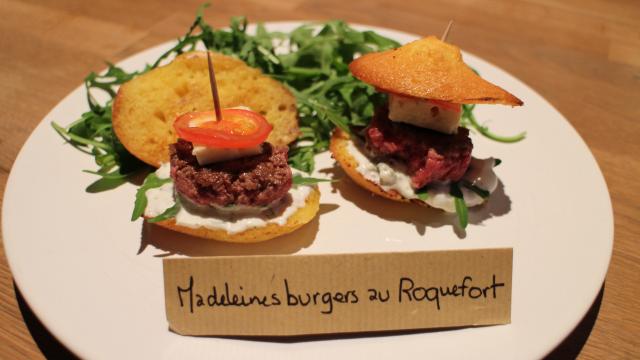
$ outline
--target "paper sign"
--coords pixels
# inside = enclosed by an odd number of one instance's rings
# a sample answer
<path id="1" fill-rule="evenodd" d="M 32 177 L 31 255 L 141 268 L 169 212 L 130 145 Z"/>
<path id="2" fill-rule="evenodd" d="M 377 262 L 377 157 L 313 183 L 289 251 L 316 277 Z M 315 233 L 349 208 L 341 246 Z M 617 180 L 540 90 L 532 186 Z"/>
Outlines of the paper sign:
<path id="1" fill-rule="evenodd" d="M 512 248 L 424 252 L 315 255 L 252 256 L 193 258 L 169 258 L 163 260 L 166 312 L 170 328 L 179 334 L 194 335 L 282 336 L 315 334 L 359 332 L 498 324 L 510 323 L 511 309 Z"/>

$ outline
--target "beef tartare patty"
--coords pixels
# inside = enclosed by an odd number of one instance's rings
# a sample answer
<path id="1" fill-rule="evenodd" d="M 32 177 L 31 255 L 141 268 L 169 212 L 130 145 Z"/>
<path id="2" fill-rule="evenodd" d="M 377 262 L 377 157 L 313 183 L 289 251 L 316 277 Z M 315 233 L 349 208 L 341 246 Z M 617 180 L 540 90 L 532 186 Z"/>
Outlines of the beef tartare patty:
<path id="1" fill-rule="evenodd" d="M 262 153 L 258 155 L 211 164 L 204 166 L 199 165 L 196 158 L 192 153 L 193 147 L 192 143 L 179 139 L 176 143 L 170 146 L 171 175 L 176 191 L 196 204 L 224 206 L 236 205 L 251 206 L 267 206 L 284 197 L 292 186 L 292 174 L 287 162 L 288 156 L 287 147 L 275 147 L 268 143 L 264 143 Z"/>
<path id="2" fill-rule="evenodd" d="M 392 122 L 388 118 L 388 111 L 385 107 L 377 110 L 370 124 L 365 130 L 365 135 L 367 147 L 374 156 L 390 158 L 405 163 L 414 188 L 419 189 L 432 182 L 439 181 L 457 181 L 464 175 L 470 163 L 473 145 L 468 135 L 468 129 L 460 127 L 456 134 L 448 135 L 431 130 L 401 123 Z"/>

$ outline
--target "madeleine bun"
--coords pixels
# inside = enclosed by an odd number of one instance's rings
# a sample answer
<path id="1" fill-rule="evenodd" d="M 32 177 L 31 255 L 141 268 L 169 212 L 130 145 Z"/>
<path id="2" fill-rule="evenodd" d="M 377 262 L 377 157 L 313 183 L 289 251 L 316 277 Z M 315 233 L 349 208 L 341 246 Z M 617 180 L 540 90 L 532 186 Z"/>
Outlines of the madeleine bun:
<path id="1" fill-rule="evenodd" d="M 264 241 L 293 232 L 302 226 L 308 223 L 317 215 L 319 208 L 320 192 L 315 186 L 307 197 L 304 206 L 300 208 L 288 218 L 286 224 L 282 225 L 270 223 L 264 226 L 251 228 L 237 233 L 229 233 L 222 229 L 215 229 L 203 227 L 193 228 L 176 224 L 175 218 L 154 223 L 158 225 L 174 231 L 194 236 L 213 240 L 236 243 L 252 243 Z"/>
<path id="2" fill-rule="evenodd" d="M 169 64 L 150 71 L 133 79 L 120 87 L 113 106 L 113 125 L 115 133 L 127 150 L 146 163 L 156 167 L 169 160 L 168 147 L 177 140 L 173 125 L 176 117 L 187 112 L 213 110 L 213 105 L 208 72 L 206 53 L 199 51 L 182 54 Z M 299 133 L 295 97 L 279 82 L 250 67 L 240 60 L 217 53 L 212 53 L 221 104 L 223 108 L 245 106 L 265 116 L 268 122 L 273 125 L 273 130 L 266 140 L 274 145 L 286 145 L 295 140 Z"/>
<path id="3" fill-rule="evenodd" d="M 357 184 L 367 190 L 379 196 L 396 201 L 403 202 L 413 202 L 425 205 L 423 201 L 412 201 L 404 197 L 395 190 L 385 190 L 377 184 L 365 178 L 357 169 L 359 163 L 350 153 L 348 147 L 351 140 L 349 135 L 337 127 L 333 132 L 329 147 L 333 158 L 335 159 L 347 175 Z"/>

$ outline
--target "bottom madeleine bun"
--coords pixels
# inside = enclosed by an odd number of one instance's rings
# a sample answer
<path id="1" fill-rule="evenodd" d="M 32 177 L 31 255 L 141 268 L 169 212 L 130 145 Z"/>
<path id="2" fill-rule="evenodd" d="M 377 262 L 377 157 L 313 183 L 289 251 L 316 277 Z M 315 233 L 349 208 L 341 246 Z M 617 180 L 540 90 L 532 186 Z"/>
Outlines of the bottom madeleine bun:
<path id="1" fill-rule="evenodd" d="M 349 144 L 353 141 L 347 133 L 337 128 L 332 135 L 330 143 L 330 150 L 334 158 L 349 177 L 360 186 L 379 196 L 396 201 L 403 202 L 413 202 L 425 206 L 429 206 L 421 201 L 412 201 L 404 197 L 395 190 L 385 190 L 377 184 L 367 179 L 357 170 L 359 163 L 351 154 L 348 148 Z"/>
<path id="2" fill-rule="evenodd" d="M 252 228 L 236 233 L 230 233 L 221 229 L 213 229 L 202 227 L 192 228 L 176 224 L 175 218 L 155 223 L 156 224 L 171 230 L 190 235 L 203 238 L 220 241 L 236 243 L 254 243 L 269 240 L 292 232 L 311 221 L 315 217 L 319 210 L 320 191 L 314 187 L 307 197 L 304 206 L 300 208 L 288 218 L 286 224 L 282 225 L 271 223 L 264 226 Z"/>

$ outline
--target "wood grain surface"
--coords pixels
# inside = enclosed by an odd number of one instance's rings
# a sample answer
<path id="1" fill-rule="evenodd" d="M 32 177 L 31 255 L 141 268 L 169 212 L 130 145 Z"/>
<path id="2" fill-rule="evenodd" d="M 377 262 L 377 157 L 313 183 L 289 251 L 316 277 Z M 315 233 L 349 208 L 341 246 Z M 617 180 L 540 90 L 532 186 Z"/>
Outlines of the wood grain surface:
<path id="1" fill-rule="evenodd" d="M 251 21 L 344 19 L 348 21 L 391 28 L 419 34 L 440 34 L 450 18 L 457 22 L 449 38 L 461 47 L 503 68 L 535 89 L 561 112 L 580 133 L 597 159 L 609 186 L 615 217 L 615 241 L 612 262 L 600 296 L 585 319 L 569 338 L 551 354 L 550 358 L 615 359 L 640 358 L 640 206 L 640 36 L 640 2 L 636 0 L 620 1 L 581 0 L 475 1 L 377 0 L 373 1 L 337 0 L 312 1 L 304 0 L 282 1 L 252 0 L 248 1 L 215 1 L 205 19 L 214 26 L 226 26 L 231 15 L 247 15 Z M 0 0 L 0 155 L 0 198 L 4 196 L 6 180 L 19 149 L 44 115 L 81 82 L 88 72 L 102 70 L 105 60 L 116 62 L 141 50 L 181 35 L 191 23 L 199 1 L 135 1 L 113 0 L 74 1 Z M 38 322 L 15 289 L 4 251 L 0 252 L 0 359 L 55 358 L 71 356 Z"/>

